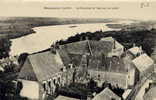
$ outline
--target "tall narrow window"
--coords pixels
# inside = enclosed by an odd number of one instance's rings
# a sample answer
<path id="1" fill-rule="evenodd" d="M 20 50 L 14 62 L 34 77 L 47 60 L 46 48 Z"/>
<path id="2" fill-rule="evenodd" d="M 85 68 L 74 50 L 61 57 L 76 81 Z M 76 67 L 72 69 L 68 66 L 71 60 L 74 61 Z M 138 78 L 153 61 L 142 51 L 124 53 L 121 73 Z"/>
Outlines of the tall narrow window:
<path id="1" fill-rule="evenodd" d="M 43 84 L 43 88 L 45 92 L 46 90 L 46 82 L 44 81 Z"/>
<path id="2" fill-rule="evenodd" d="M 53 82 L 55 86 L 56 84 L 56 79 L 53 79 Z"/>
<path id="3" fill-rule="evenodd" d="M 61 80 L 60 76 L 59 78 L 58 76 L 58 82 L 60 85 Z"/>
<path id="4" fill-rule="evenodd" d="M 51 89 L 51 80 L 52 79 L 48 80 L 48 85 Z"/>

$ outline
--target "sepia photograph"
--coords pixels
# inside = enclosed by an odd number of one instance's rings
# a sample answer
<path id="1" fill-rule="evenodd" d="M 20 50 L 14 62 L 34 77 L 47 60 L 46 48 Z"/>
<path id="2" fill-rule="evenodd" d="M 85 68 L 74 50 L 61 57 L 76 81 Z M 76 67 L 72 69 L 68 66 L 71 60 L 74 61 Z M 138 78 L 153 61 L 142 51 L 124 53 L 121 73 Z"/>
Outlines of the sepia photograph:
<path id="1" fill-rule="evenodd" d="M 0 3 L 0 100 L 156 100 L 156 22 L 156 2 L 153 0 L 133 0 L 131 1 L 125 0 L 59 0 L 2 0 Z"/>

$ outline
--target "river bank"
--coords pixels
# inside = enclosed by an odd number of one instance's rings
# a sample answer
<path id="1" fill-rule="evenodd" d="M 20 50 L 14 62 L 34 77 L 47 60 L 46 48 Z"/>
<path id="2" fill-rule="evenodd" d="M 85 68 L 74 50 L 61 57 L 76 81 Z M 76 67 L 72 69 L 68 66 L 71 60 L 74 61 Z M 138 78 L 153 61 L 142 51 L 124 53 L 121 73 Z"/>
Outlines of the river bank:
<path id="1" fill-rule="evenodd" d="M 92 18 L 88 19 L 76 18 L 52 18 L 44 17 L 46 18 L 38 17 L 10 17 L 8 18 L 0 18 L 0 39 L 1 37 L 5 38 L 5 37 L 9 39 L 13 39 L 17 38 L 34 33 L 35 33 L 34 29 L 33 29 L 34 27 L 49 26 L 61 25 L 72 24 L 78 24 L 95 23 L 105 23 L 114 22 L 117 20 L 111 19 L 106 19 Z"/>

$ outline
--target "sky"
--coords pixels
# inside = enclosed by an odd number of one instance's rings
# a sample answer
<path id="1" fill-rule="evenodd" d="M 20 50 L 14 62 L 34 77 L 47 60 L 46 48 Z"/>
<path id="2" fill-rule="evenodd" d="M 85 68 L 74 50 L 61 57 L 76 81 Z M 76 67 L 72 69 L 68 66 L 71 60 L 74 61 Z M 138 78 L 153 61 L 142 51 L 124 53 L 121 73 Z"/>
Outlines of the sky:
<path id="1" fill-rule="evenodd" d="M 114 0 L 116 1 L 110 0 L 112 1 L 104 0 L 85 0 L 81 1 L 75 0 L 70 1 L 68 0 L 56 0 L 58 1 L 50 0 L 0 0 L 0 16 L 7 17 L 53 17 L 80 18 L 118 18 L 131 19 L 150 20 L 156 20 L 156 1 L 154 0 L 128 0 L 130 1 L 124 0 Z M 94 9 L 76 9 L 78 8 L 96 8 Z M 66 8 L 72 8 L 70 9 L 64 9 Z M 48 9 L 43 9 L 45 8 L 50 8 Z M 60 8 L 58 9 L 53 9 L 55 8 Z M 101 8 L 102 9 L 97 9 L 97 8 Z"/>

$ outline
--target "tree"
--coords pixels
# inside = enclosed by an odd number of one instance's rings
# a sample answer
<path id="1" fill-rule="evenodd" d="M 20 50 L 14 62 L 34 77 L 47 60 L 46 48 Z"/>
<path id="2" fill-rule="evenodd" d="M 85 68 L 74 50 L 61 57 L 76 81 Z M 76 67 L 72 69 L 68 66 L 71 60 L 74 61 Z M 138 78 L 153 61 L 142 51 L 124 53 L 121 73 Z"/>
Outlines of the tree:
<path id="1" fill-rule="evenodd" d="M 7 38 L 1 38 L 0 41 L 0 59 L 4 58 L 9 57 L 10 48 L 11 44 L 11 41 Z"/>
<path id="2" fill-rule="evenodd" d="M 91 89 L 92 92 L 97 91 L 95 90 L 97 87 L 97 82 L 96 82 L 91 78 L 88 84 L 88 88 Z"/>
<path id="3" fill-rule="evenodd" d="M 26 60 L 26 59 L 29 54 L 27 53 L 24 53 L 20 54 L 20 55 L 18 59 L 18 63 L 22 66 Z"/>

